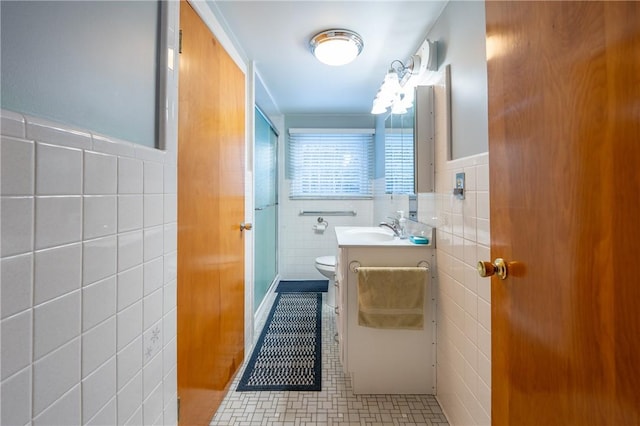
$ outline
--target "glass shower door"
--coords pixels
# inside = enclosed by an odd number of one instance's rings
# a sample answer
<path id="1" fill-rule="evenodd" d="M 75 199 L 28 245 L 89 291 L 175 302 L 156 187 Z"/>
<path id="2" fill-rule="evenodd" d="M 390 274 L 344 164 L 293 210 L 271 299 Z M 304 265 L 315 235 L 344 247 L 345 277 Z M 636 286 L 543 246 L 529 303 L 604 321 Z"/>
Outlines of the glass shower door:
<path id="1" fill-rule="evenodd" d="M 255 255 L 254 280 L 254 313 L 260 305 L 277 274 L 277 218 L 278 214 L 277 167 L 277 134 L 260 110 L 256 107 L 255 114 L 255 160 L 254 164 L 255 176 L 255 202 L 254 233 Z"/>

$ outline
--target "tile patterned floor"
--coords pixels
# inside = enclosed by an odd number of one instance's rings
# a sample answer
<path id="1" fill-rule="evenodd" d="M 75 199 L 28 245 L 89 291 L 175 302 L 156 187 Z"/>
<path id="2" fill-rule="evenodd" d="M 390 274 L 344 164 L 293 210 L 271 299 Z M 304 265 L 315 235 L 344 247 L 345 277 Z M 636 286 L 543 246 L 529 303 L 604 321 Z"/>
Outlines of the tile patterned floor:
<path id="1" fill-rule="evenodd" d="M 226 397 L 210 424 L 212 426 L 349 426 L 449 425 L 434 396 L 427 395 L 353 395 L 350 382 L 343 372 L 338 357 L 337 346 L 333 339 L 335 332 L 333 308 L 323 303 L 322 346 L 322 390 L 318 392 L 293 392 L 285 391 L 253 392 L 236 392 L 237 384 L 242 374 L 242 368 L 238 373 Z"/>

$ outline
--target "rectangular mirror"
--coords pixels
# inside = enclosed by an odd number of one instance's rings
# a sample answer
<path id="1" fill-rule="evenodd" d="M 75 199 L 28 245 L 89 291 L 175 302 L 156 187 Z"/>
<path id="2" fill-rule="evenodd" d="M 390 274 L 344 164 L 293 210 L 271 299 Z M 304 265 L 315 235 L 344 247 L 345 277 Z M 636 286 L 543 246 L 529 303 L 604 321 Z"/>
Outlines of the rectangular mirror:
<path id="1" fill-rule="evenodd" d="M 385 121 L 385 192 L 389 194 L 414 194 L 435 191 L 434 154 L 434 126 L 433 103 L 433 86 L 416 86 L 414 106 L 402 114 L 389 114 Z"/>
<path id="2" fill-rule="evenodd" d="M 385 120 L 385 150 L 384 154 L 385 162 L 385 192 L 389 194 L 414 194 L 414 142 L 413 137 L 414 133 L 413 112 L 413 107 L 406 114 L 395 114 L 391 113 Z"/>

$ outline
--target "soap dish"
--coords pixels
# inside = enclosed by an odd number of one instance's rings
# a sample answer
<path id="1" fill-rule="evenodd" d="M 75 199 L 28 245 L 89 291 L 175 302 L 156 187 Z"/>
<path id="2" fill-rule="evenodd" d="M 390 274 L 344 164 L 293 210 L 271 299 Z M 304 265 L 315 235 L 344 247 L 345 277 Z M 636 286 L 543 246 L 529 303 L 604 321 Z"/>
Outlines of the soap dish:
<path id="1" fill-rule="evenodd" d="M 415 244 L 419 244 L 424 245 L 428 244 L 429 242 L 428 238 L 421 236 L 412 236 L 414 235 L 410 236 L 410 241 Z"/>

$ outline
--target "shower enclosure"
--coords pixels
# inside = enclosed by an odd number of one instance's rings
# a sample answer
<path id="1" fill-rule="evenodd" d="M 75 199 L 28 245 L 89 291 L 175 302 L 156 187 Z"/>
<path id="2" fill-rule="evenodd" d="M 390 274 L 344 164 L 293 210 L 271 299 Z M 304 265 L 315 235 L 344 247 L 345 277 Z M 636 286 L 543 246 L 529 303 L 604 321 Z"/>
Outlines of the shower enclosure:
<path id="1" fill-rule="evenodd" d="M 278 215 L 278 206 L 277 143 L 278 135 L 270 122 L 258 108 L 255 108 L 255 159 L 254 163 L 255 177 L 255 207 L 254 230 L 255 257 L 254 278 L 254 314 L 263 300 L 270 286 L 277 275 L 277 256 L 278 244 L 277 237 Z"/>

